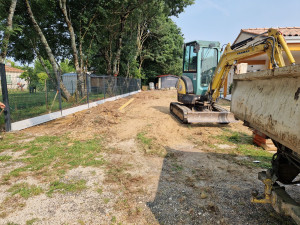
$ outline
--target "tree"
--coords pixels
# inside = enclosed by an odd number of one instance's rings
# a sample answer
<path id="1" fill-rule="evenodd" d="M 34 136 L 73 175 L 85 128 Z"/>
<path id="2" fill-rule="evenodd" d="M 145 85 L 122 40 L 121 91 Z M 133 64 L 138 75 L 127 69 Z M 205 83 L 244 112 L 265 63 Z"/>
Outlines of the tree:
<path id="1" fill-rule="evenodd" d="M 68 59 L 78 75 L 79 83 L 83 84 L 84 78 L 83 74 L 89 71 L 102 74 L 144 78 L 147 79 L 163 73 L 179 74 L 181 63 L 181 55 L 182 37 L 180 31 L 169 17 L 178 15 L 187 5 L 192 4 L 194 0 L 113 0 L 109 1 L 103 0 L 76 1 L 66 0 L 30 0 L 23 0 L 18 2 L 13 23 L 22 25 L 23 30 L 19 37 L 11 36 L 11 40 L 8 46 L 8 55 L 19 61 L 29 63 L 38 58 L 50 79 L 57 80 L 57 73 L 63 68 L 58 66 L 58 62 Z M 51 69 L 45 64 L 48 59 L 51 64 Z M 0 21 L 6 21 L 5 19 L 0 14 Z"/>
<path id="2" fill-rule="evenodd" d="M 28 14 L 36 31 L 39 36 L 40 40 L 44 46 L 45 49 L 47 53 L 49 59 L 52 66 L 53 71 L 57 80 L 61 80 L 57 63 L 50 47 L 42 31 L 34 17 L 31 7 L 28 1 L 29 0 L 24 0 L 26 4 Z M 68 101 L 70 100 L 71 96 L 70 94 L 64 85 L 63 82 L 58 82 L 60 83 L 60 87 L 62 91 L 63 95 L 66 99 Z"/>
<path id="3" fill-rule="evenodd" d="M 0 57 L 0 63 L 4 63 L 6 57 L 9 41 L 10 37 L 14 30 L 13 29 L 13 18 L 17 2 L 17 0 L 12 0 L 11 3 L 9 10 L 8 16 L 7 19 L 7 25 L 4 31 L 4 36 L 2 40 L 1 50 Z"/>

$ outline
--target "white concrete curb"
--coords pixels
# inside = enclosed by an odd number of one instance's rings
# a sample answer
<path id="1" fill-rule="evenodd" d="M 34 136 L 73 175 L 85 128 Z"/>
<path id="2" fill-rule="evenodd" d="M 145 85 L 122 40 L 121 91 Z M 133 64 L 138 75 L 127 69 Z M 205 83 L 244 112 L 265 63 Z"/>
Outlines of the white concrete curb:
<path id="1" fill-rule="evenodd" d="M 12 123 L 11 126 L 11 131 L 16 131 L 24 129 L 44 123 L 49 121 L 69 115 L 86 109 L 91 108 L 109 101 L 114 101 L 118 99 L 122 98 L 139 93 L 141 90 L 137 91 L 136 91 L 125 94 L 112 97 L 87 104 L 63 110 L 62 109 L 62 114 L 60 111 L 51 113 L 44 115 L 31 118 Z"/>

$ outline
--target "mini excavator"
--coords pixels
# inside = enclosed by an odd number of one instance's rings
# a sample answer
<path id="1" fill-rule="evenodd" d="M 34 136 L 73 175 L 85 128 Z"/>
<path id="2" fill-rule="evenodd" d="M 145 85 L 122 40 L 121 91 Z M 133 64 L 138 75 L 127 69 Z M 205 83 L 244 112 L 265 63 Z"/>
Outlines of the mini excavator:
<path id="1" fill-rule="evenodd" d="M 233 114 L 215 103 L 220 94 L 220 90 L 223 86 L 225 81 L 232 66 L 238 63 L 239 60 L 245 59 L 251 56 L 267 53 L 271 64 L 272 68 L 284 67 L 285 63 L 283 57 L 284 50 L 290 63 L 295 65 L 295 61 L 290 51 L 282 34 L 276 29 L 270 28 L 267 32 L 254 36 L 233 45 L 228 42 L 221 57 L 220 43 L 213 41 L 195 41 L 184 44 L 183 69 L 183 74 L 177 82 L 177 94 L 178 102 L 172 102 L 170 105 L 170 112 L 183 123 L 220 123 L 226 124 L 236 121 Z"/>

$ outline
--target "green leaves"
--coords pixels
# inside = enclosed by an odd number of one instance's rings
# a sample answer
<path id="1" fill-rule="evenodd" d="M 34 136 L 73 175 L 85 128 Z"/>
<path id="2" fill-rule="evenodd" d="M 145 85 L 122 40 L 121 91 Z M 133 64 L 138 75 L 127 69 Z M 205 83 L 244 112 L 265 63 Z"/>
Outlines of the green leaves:
<path id="1" fill-rule="evenodd" d="M 100 0 L 83 1 L 67 1 L 67 8 L 75 34 L 79 60 L 88 71 L 94 71 L 100 74 L 112 74 L 114 60 L 118 58 L 119 40 L 122 35 L 120 61 L 117 65 L 120 71 L 119 76 L 139 77 L 149 79 L 160 74 L 181 74 L 181 58 L 182 52 L 181 48 L 183 41 L 182 35 L 178 27 L 169 17 L 178 15 L 186 6 L 193 4 L 194 0 L 116 0 L 108 1 Z M 69 32 L 57 0 L 31 0 L 30 4 L 36 20 L 42 30 L 57 61 L 61 61 L 60 66 L 63 73 L 75 72 Z M 44 60 L 51 74 L 53 69 L 47 59 L 47 55 L 44 48 L 39 39 L 27 14 L 25 5 L 23 1 L 18 1 L 13 22 L 14 35 L 11 36 L 7 55 L 19 61 L 30 63 L 35 61 L 35 69 L 26 73 L 24 77 L 39 81 L 45 78 L 37 75 L 45 70 L 36 59 L 37 52 Z M 8 11 L 8 0 L 3 0 L 0 19 L 0 27 L 3 31 Z M 121 21 L 126 16 L 126 21 L 122 26 Z M 2 40 L 0 31 L 0 42 Z"/>

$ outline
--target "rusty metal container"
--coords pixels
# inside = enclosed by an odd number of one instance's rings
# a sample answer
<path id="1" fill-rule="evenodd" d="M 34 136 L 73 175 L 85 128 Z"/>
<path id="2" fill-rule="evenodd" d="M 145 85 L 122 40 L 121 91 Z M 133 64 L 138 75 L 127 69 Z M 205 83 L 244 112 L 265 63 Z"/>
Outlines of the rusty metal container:
<path id="1" fill-rule="evenodd" d="M 273 70 L 266 70 L 257 72 L 234 75 L 232 100 L 231 103 L 231 110 L 238 119 L 246 122 L 251 127 L 265 134 L 271 138 L 286 146 L 300 155 L 300 65 L 278 68 Z"/>

